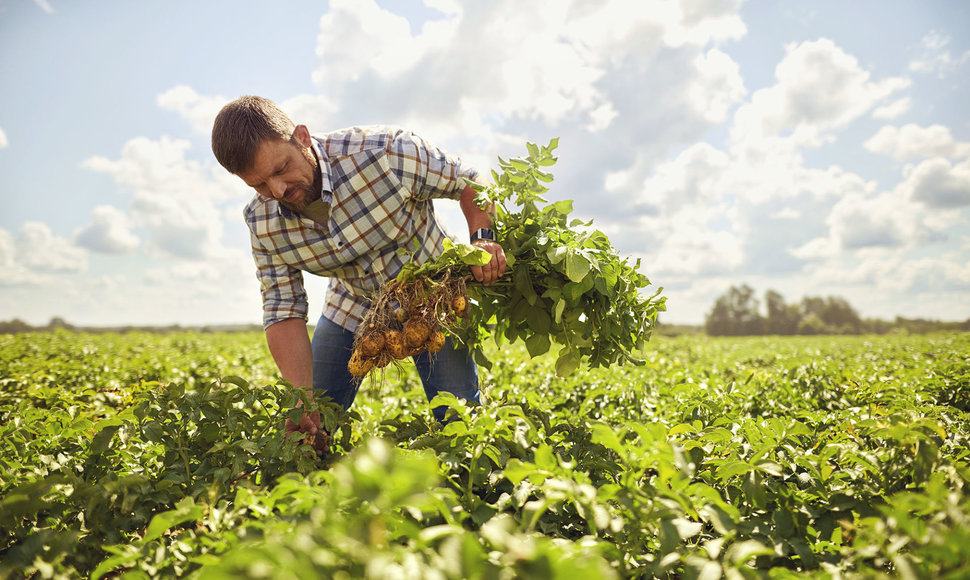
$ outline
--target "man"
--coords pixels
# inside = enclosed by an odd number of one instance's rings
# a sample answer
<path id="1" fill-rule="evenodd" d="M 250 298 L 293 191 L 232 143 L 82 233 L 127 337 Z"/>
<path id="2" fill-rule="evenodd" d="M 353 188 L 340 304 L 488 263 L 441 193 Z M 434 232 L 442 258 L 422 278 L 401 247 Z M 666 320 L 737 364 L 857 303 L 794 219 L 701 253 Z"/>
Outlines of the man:
<path id="1" fill-rule="evenodd" d="M 393 278 L 410 258 L 423 262 L 440 254 L 446 234 L 431 202 L 437 198 L 457 199 L 467 222 L 471 243 L 493 255 L 487 266 L 471 268 L 474 279 L 489 285 L 505 272 L 505 254 L 489 228 L 493 218 L 474 203 L 475 192 L 464 180 L 476 180 L 478 173 L 408 131 L 383 127 L 352 128 L 314 136 L 305 125 L 296 125 L 273 101 L 246 95 L 227 104 L 216 117 L 212 134 L 212 149 L 219 163 L 257 191 L 243 213 L 248 225 L 263 298 L 263 323 L 269 348 L 282 376 L 297 388 L 322 390 L 347 410 L 356 396 L 357 384 L 347 369 L 354 332 L 368 310 L 368 300 L 384 281 Z M 438 354 L 413 357 L 429 400 L 442 390 L 472 402 L 480 402 L 477 367 L 467 351 L 456 347 L 450 339 Z M 311 340 L 307 331 L 307 301 L 301 272 L 330 277 L 327 300 Z M 319 433 L 319 416 L 305 414 L 299 425 L 287 420 L 287 432 Z M 326 436 L 315 437 L 318 454 L 326 448 Z M 445 409 L 434 409 L 435 416 L 441 421 Z"/>

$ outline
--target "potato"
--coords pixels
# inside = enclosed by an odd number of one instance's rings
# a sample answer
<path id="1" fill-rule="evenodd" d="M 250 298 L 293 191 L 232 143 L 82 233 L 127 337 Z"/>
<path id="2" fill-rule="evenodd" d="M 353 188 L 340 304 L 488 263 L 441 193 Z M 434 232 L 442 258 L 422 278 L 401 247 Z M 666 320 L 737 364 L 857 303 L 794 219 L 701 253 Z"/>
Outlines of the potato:
<path id="1" fill-rule="evenodd" d="M 404 333 L 406 346 L 414 348 L 415 347 L 423 346 L 428 340 L 431 334 L 431 327 L 428 322 L 420 318 L 410 318 L 404 326 Z"/>

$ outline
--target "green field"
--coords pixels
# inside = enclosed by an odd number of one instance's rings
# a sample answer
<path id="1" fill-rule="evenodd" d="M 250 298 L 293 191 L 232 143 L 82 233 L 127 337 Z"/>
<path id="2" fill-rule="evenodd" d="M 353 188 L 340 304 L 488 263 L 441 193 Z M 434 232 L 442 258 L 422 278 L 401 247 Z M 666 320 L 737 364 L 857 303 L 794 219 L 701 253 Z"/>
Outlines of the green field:
<path id="1" fill-rule="evenodd" d="M 401 578 L 836 578 L 845 577 L 968 578 L 970 570 L 970 333 L 911 336 L 712 339 L 698 336 L 654 337 L 644 353 L 645 365 L 579 371 L 566 380 L 556 377 L 551 357 L 530 360 L 517 344 L 489 353 L 496 366 L 482 374 L 486 405 L 473 409 L 449 400 L 459 420 L 436 426 L 413 370 L 389 372 L 382 382 L 366 381 L 349 416 L 324 404 L 324 421 L 334 434 L 333 455 L 314 461 L 280 433 L 284 415 L 297 401 L 279 382 L 260 333 L 80 334 L 60 332 L 0 335 L 0 577 Z"/>

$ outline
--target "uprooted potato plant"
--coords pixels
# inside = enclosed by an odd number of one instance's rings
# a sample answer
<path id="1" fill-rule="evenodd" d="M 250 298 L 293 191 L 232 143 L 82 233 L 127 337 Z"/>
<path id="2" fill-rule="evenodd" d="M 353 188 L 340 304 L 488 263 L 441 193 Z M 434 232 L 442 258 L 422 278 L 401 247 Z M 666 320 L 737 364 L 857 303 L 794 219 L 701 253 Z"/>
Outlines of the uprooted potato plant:
<path id="1" fill-rule="evenodd" d="M 372 306 L 356 334 L 354 351 L 348 368 L 355 377 L 363 378 L 368 372 L 425 351 L 436 353 L 445 343 L 446 334 L 473 352 L 477 362 L 487 368 L 491 366 L 481 347 L 489 337 L 499 344 L 524 340 L 530 356 L 540 356 L 557 346 L 556 372 L 566 377 L 584 363 L 591 367 L 609 366 L 620 361 L 639 363 L 638 355 L 651 334 L 659 312 L 666 309 L 660 289 L 647 293 L 650 280 L 639 271 L 641 263 L 622 258 L 604 233 L 591 227 L 592 223 L 568 218 L 573 208 L 570 199 L 550 203 L 543 197 L 553 176 L 543 169 L 556 163 L 553 153 L 559 142 L 555 139 L 543 148 L 528 142 L 528 156 L 499 161 L 500 172 L 492 171 L 492 186 L 471 185 L 477 190 L 476 204 L 493 212 L 496 240 L 505 251 L 508 266 L 505 275 L 486 287 L 470 276 L 470 267 L 486 265 L 492 256 L 483 250 L 446 241 L 442 254 L 421 265 L 409 261 L 395 278 L 385 283 L 372 300 Z"/>

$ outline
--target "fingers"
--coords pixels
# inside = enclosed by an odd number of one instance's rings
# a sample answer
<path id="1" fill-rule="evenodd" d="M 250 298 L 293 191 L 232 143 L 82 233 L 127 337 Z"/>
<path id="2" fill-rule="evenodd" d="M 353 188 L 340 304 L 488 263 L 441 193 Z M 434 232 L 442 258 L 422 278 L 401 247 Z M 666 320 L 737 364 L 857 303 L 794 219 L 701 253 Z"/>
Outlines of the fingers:
<path id="1" fill-rule="evenodd" d="M 331 438 L 328 432 L 324 429 L 320 429 L 320 417 L 318 412 L 308 414 L 304 414 L 299 424 L 287 418 L 285 424 L 285 431 L 287 439 L 296 432 L 304 433 L 303 443 L 310 445 L 313 449 L 317 456 L 321 456 L 329 452 L 329 446 Z"/>
<path id="2" fill-rule="evenodd" d="M 474 278 L 485 285 L 488 285 L 494 282 L 505 273 L 507 263 L 503 248 L 498 243 L 491 241 L 476 241 L 476 245 L 492 254 L 492 258 L 490 262 L 484 266 L 472 266 L 470 269 Z"/>

